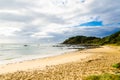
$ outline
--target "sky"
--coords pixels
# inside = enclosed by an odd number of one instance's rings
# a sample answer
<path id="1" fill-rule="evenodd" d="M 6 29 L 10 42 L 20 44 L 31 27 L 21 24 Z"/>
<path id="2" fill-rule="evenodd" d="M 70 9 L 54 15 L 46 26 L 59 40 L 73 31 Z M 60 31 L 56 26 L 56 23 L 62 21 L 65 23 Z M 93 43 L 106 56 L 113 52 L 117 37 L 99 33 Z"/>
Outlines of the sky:
<path id="1" fill-rule="evenodd" d="M 103 37 L 107 36 L 120 30 L 120 0 L 0 0 L 0 43 L 32 43 L 36 42 L 43 43 L 57 43 L 61 42 L 70 37 L 78 35 L 90 36 Z"/>

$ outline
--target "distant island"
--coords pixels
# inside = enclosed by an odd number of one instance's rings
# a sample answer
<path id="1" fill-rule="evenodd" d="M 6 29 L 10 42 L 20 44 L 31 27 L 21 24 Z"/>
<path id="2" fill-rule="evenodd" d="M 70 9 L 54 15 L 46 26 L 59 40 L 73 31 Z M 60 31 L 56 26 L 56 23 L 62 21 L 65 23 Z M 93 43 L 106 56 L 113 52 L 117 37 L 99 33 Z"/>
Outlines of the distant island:
<path id="1" fill-rule="evenodd" d="M 102 38 L 97 37 L 93 37 L 89 36 L 91 37 L 84 36 L 80 36 L 70 37 L 70 38 L 65 40 L 62 44 L 90 44 L 94 45 L 92 44 L 96 45 L 100 45 L 111 44 L 120 45 L 120 31 L 117 32 L 113 34 Z"/>

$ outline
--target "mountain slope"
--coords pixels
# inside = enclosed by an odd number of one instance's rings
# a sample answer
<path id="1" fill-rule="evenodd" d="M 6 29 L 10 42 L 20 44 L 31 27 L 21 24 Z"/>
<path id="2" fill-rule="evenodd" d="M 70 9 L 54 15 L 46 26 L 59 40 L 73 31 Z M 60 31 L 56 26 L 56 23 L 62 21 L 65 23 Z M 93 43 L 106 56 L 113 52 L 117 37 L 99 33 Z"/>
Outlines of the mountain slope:
<path id="1" fill-rule="evenodd" d="M 93 37 L 79 36 L 72 37 L 64 41 L 63 44 L 97 44 L 101 45 L 108 44 L 120 44 L 120 31 L 117 32 L 109 36 L 107 36 L 101 39 L 102 38 Z"/>
<path id="2" fill-rule="evenodd" d="M 92 37 L 80 36 L 74 36 L 76 37 L 72 37 L 64 41 L 63 44 L 97 44 L 95 43 L 101 40 L 101 39 L 96 37 Z"/>
<path id="3" fill-rule="evenodd" d="M 117 32 L 109 36 L 105 37 L 101 40 L 101 44 L 120 44 L 120 31 Z"/>

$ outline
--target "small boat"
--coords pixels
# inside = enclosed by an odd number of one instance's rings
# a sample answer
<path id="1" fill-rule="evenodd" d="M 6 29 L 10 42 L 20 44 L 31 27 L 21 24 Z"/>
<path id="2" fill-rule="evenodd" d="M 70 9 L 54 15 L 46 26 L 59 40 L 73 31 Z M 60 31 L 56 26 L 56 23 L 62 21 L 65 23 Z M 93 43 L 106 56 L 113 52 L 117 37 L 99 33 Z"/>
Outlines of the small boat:
<path id="1" fill-rule="evenodd" d="M 29 45 L 24 45 L 26 47 Z"/>

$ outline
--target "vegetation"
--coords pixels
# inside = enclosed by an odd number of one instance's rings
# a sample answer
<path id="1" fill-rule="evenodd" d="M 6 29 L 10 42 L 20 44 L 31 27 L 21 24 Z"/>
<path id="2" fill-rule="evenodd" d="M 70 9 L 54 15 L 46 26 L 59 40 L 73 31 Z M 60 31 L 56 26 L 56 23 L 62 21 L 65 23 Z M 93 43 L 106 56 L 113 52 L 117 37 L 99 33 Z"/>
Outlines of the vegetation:
<path id="1" fill-rule="evenodd" d="M 84 80 L 120 80 L 120 75 L 110 74 L 103 74 L 101 75 L 94 75 L 86 77 Z"/>
<path id="2" fill-rule="evenodd" d="M 72 37 L 64 41 L 63 44 L 96 44 L 100 45 L 111 44 L 115 44 L 120 45 L 120 31 L 117 32 L 109 36 L 103 38 L 93 37 L 79 36 Z"/>
<path id="3" fill-rule="evenodd" d="M 117 64 L 113 64 L 112 67 L 118 69 L 120 68 L 120 63 L 115 63 Z"/>
<path id="4" fill-rule="evenodd" d="M 120 45 L 120 31 L 117 32 L 109 36 L 105 37 L 101 40 L 101 44 L 116 44 Z"/>
<path id="5" fill-rule="evenodd" d="M 97 44 L 97 41 L 98 43 L 101 39 L 96 37 L 92 37 L 80 36 L 74 36 L 76 37 L 72 37 L 64 41 L 63 44 Z"/>

